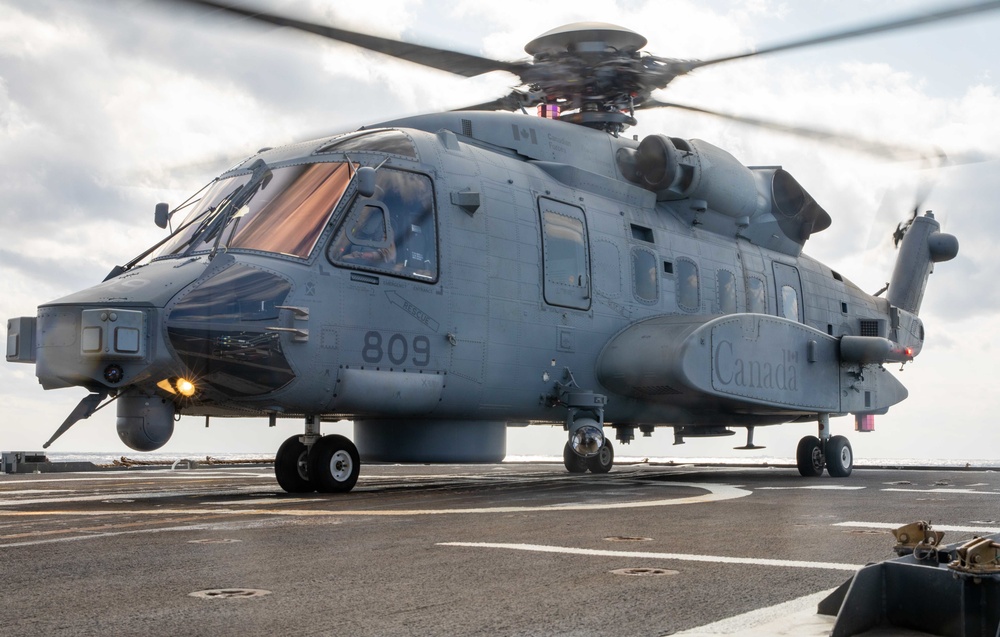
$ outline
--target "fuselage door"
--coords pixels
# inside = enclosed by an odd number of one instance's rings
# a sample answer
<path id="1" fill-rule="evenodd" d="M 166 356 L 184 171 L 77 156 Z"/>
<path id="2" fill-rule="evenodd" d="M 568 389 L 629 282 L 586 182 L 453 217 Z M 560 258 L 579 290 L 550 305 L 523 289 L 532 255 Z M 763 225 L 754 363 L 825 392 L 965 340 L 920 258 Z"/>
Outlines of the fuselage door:
<path id="1" fill-rule="evenodd" d="M 590 262 L 586 220 L 581 208 L 544 197 L 538 199 L 542 233 L 544 298 L 547 304 L 583 310 L 589 309 L 591 302 Z"/>
<path id="2" fill-rule="evenodd" d="M 795 267 L 774 261 L 773 265 L 777 311 L 777 316 L 804 323 L 803 310 L 803 303 L 799 273 Z"/>

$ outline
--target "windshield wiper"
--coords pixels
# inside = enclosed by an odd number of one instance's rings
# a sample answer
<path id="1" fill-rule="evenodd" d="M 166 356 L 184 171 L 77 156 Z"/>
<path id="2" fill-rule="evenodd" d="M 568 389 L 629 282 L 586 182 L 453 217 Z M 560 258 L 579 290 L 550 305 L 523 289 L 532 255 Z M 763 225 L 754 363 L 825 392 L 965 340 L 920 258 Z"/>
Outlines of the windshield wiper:
<path id="1" fill-rule="evenodd" d="M 208 231 L 207 237 L 211 237 L 211 233 L 217 233 L 213 247 L 209 255 L 209 261 L 213 260 L 218 252 L 225 229 L 236 214 L 256 195 L 259 190 L 263 190 L 271 180 L 273 175 L 272 171 L 262 159 L 258 159 L 249 167 L 252 172 L 250 180 L 245 184 L 227 201 L 220 205 L 219 210 Z"/>

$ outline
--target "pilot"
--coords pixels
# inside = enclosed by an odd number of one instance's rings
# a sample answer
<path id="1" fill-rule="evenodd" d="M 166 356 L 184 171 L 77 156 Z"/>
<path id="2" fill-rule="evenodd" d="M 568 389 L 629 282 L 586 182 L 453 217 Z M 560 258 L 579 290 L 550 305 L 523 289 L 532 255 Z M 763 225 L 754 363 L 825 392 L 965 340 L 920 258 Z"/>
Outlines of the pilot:
<path id="1" fill-rule="evenodd" d="M 387 264 L 394 264 L 396 260 L 396 249 L 391 230 L 387 228 L 380 208 L 373 206 L 366 206 L 353 228 L 343 234 L 338 238 L 332 253 L 339 259 L 345 261 L 370 265 Z M 380 248 L 372 244 L 384 244 Z"/>

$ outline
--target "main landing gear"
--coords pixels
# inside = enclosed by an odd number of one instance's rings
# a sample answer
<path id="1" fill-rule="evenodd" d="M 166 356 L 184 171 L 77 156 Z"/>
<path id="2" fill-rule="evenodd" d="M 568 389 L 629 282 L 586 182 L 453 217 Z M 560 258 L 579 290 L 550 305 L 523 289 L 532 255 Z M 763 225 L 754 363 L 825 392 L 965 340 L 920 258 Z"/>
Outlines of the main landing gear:
<path id="1" fill-rule="evenodd" d="M 564 447 L 563 456 L 565 468 L 571 473 L 584 473 L 588 471 L 595 474 L 609 473 L 614 464 L 614 450 L 612 444 L 604 435 L 603 408 L 606 400 L 605 396 L 586 391 L 565 394 L 563 399 L 568 408 L 565 428 L 570 436 Z"/>
<path id="2" fill-rule="evenodd" d="M 796 454 L 797 467 L 801 475 L 805 477 L 816 477 L 821 476 L 825 467 L 831 477 L 847 477 L 852 473 L 853 465 L 853 452 L 850 443 L 845 436 L 829 436 L 829 416 L 824 414 L 819 417 L 819 437 L 813 436 L 803 437 L 799 442 Z"/>
<path id="3" fill-rule="evenodd" d="M 348 439 L 339 435 L 319 436 L 319 419 L 306 418 L 306 435 L 289 437 L 279 448 L 275 460 L 275 475 L 282 489 L 290 493 L 307 493 L 315 491 L 323 493 L 343 493 L 353 489 L 360 473 L 361 463 L 358 448 Z"/>
<path id="4" fill-rule="evenodd" d="M 590 457 L 583 457 L 574 452 L 571 445 L 568 441 L 564 447 L 563 458 L 566 469 L 571 473 L 584 473 L 588 471 L 595 474 L 608 473 L 613 466 L 614 458 L 614 450 L 611 442 L 605 438 L 604 442 L 597 454 Z"/>

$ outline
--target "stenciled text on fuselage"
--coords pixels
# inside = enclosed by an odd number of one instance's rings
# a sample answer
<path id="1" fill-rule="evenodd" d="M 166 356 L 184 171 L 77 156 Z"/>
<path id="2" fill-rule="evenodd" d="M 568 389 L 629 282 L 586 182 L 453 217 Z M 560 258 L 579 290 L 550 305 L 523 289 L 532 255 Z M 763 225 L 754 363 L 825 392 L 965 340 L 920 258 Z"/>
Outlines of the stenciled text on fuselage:
<path id="1" fill-rule="evenodd" d="M 742 352 L 738 352 L 731 341 L 720 340 L 713 351 L 713 372 L 716 382 L 723 387 L 735 387 L 753 389 L 788 391 L 798 391 L 799 385 L 797 364 L 799 356 L 797 352 L 785 349 L 776 349 L 765 354 L 770 360 L 741 356 Z"/>

